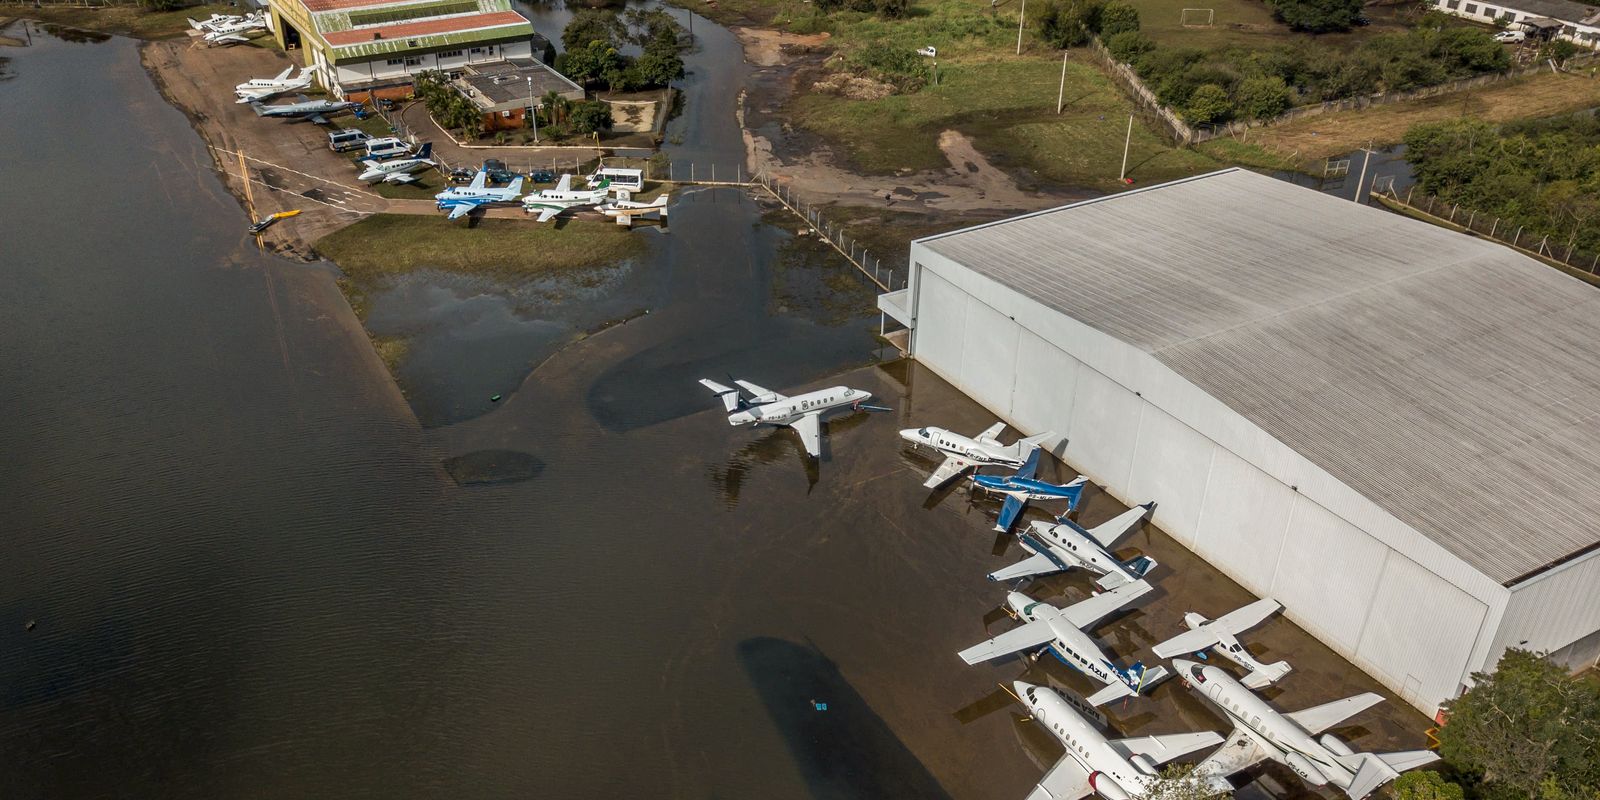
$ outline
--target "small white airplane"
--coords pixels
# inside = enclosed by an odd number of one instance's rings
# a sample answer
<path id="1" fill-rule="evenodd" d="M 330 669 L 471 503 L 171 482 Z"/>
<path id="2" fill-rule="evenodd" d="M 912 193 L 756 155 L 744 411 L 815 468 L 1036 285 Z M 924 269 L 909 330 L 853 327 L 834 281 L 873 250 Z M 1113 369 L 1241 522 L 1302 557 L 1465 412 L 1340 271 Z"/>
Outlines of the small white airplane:
<path id="1" fill-rule="evenodd" d="M 421 148 L 414 156 L 383 161 L 364 158 L 361 162 L 366 169 L 357 177 L 364 182 L 409 183 L 417 179 L 412 173 L 437 164 L 431 159 L 431 142 L 423 144 Z"/>
<path id="2" fill-rule="evenodd" d="M 251 79 L 238 85 L 235 90 L 236 102 L 240 104 L 269 99 L 277 95 L 293 91 L 300 91 L 310 87 L 312 83 L 311 71 L 307 68 L 301 68 L 297 77 L 289 78 L 290 73 L 295 70 L 292 65 L 274 78 L 266 79 Z"/>
<path id="3" fill-rule="evenodd" d="M 1144 688 L 1153 686 L 1169 675 L 1162 666 L 1148 668 L 1137 662 L 1127 670 L 1115 665 L 1084 630 L 1153 589 L 1147 582 L 1134 581 L 1060 609 L 1015 591 L 1008 592 L 1007 605 L 1025 624 L 960 652 L 958 656 L 969 665 L 1045 645 L 1049 651 L 1065 664 L 1105 684 L 1105 688 L 1085 698 L 1090 705 L 1099 706 L 1122 697 L 1137 696 Z"/>
<path id="4" fill-rule="evenodd" d="M 1018 681 L 1012 684 L 1016 697 L 1027 709 L 1031 718 L 1051 732 L 1065 747 L 1065 754 L 1042 778 L 1026 800 L 1073 800 L 1096 795 L 1107 800 L 1120 800 L 1148 796 L 1153 785 L 1161 779 L 1156 767 L 1195 751 L 1221 743 L 1224 738 L 1212 731 L 1115 739 L 1108 739 L 1054 689 Z M 1209 780 L 1221 793 L 1232 790 L 1224 779 L 1214 778 Z"/>
<path id="5" fill-rule="evenodd" d="M 799 434 L 807 454 L 814 458 L 821 457 L 821 417 L 828 412 L 843 408 L 854 410 L 889 410 L 879 407 L 862 405 L 873 396 L 868 391 L 838 386 L 790 397 L 742 380 L 733 381 L 739 389 L 701 378 L 700 383 L 715 393 L 723 402 L 730 425 L 766 425 L 791 427 Z"/>
<path id="6" fill-rule="evenodd" d="M 1280 713 L 1219 667 L 1179 659 L 1172 662 L 1185 683 L 1216 707 L 1235 725 L 1224 745 L 1201 762 L 1195 771 L 1213 777 L 1224 778 L 1269 758 L 1289 767 L 1311 786 L 1331 784 L 1344 791 L 1352 800 L 1360 800 L 1404 771 L 1437 761 L 1439 755 L 1427 750 L 1377 754 L 1355 752 L 1332 735 L 1313 736 L 1382 701 L 1381 695 L 1367 693 L 1287 714 Z"/>
<path id="7" fill-rule="evenodd" d="M 202 32 L 202 40 L 209 44 L 240 43 L 247 42 L 251 37 L 246 34 L 267 32 L 268 27 L 265 17 L 259 14 L 249 14 L 241 17 L 226 17 L 215 15 L 204 23 L 188 18 L 191 28 Z"/>
<path id="8" fill-rule="evenodd" d="M 937 488 L 968 469 L 979 466 L 1000 466 L 1019 468 L 1024 464 L 1028 456 L 1041 443 L 1055 434 L 1049 432 L 1021 439 L 1010 445 L 1001 444 L 998 437 L 1005 427 L 1005 422 L 998 422 L 973 439 L 942 428 L 930 427 L 900 430 L 900 436 L 917 447 L 928 446 L 943 454 L 946 458 L 923 485 L 930 489 Z"/>
<path id="9" fill-rule="evenodd" d="M 1191 653 L 1198 653 L 1209 649 L 1250 671 L 1241 683 L 1249 688 L 1259 690 L 1275 682 L 1292 670 L 1287 660 L 1265 665 L 1259 661 L 1236 639 L 1237 635 L 1254 627 L 1282 608 L 1281 604 L 1269 598 L 1256 601 L 1213 620 L 1209 620 L 1197 613 L 1189 612 L 1184 615 L 1184 623 L 1188 631 L 1154 646 L 1151 650 L 1159 657 L 1168 658 Z"/>
<path id="10" fill-rule="evenodd" d="M 541 223 L 549 221 L 572 208 L 597 205 L 605 201 L 610 193 L 608 181 L 602 180 L 592 189 L 574 191 L 571 187 L 573 174 L 562 174 L 556 187 L 541 190 L 528 194 L 522 201 L 525 212 L 538 214 L 536 221 Z"/>
<path id="11" fill-rule="evenodd" d="M 607 202 L 595 209 L 609 217 L 637 217 L 648 218 L 654 216 L 667 217 L 668 194 L 664 193 L 651 202 L 647 203 L 617 199 Z"/>
<path id="12" fill-rule="evenodd" d="M 512 203 L 517 201 L 520 195 L 524 179 L 520 176 L 514 179 L 511 184 L 503 188 L 487 187 L 488 173 L 480 168 L 470 185 L 463 187 L 453 187 L 435 195 L 436 207 L 440 210 L 449 212 L 447 219 L 454 220 L 466 215 L 478 208 L 496 204 Z"/>
<path id="13" fill-rule="evenodd" d="M 1158 562 L 1145 555 L 1123 562 L 1110 553 L 1112 547 L 1142 522 L 1156 505 L 1151 503 L 1134 507 L 1092 529 L 1085 529 L 1064 516 L 1055 523 L 1036 521 L 1017 536 L 1018 542 L 1031 556 L 1011 566 L 989 574 L 990 580 L 1005 581 L 1054 573 L 1082 567 L 1102 576 L 1095 582 L 1101 589 L 1109 589 L 1142 579 Z"/>

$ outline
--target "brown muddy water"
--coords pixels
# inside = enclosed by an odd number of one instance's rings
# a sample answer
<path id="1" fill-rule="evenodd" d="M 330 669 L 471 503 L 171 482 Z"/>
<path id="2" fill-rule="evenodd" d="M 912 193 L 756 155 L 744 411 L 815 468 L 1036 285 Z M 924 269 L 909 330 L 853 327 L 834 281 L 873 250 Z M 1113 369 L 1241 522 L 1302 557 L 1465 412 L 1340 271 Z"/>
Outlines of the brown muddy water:
<path id="1" fill-rule="evenodd" d="M 919 487 L 931 461 L 901 448 L 896 429 L 929 423 L 977 430 L 992 418 L 936 378 L 900 362 L 879 364 L 870 291 L 760 221 L 760 207 L 736 190 L 689 194 L 650 263 L 617 279 L 653 313 L 554 350 L 502 400 L 452 424 L 423 428 L 390 379 L 326 268 L 262 257 L 245 237 L 245 215 L 213 174 L 204 146 L 152 87 L 129 40 L 72 44 L 34 32 L 35 47 L 14 49 L 0 101 L 0 439 L 0 797 L 546 797 L 999 798 L 1023 796 L 1060 751 L 996 692 L 996 682 L 1022 677 L 1086 691 L 1085 679 L 1048 660 L 965 668 L 953 653 L 1009 624 L 994 613 L 1002 593 L 982 576 L 1020 556 L 986 531 L 996 506 Z M 854 415 L 831 423 L 826 460 L 808 466 L 791 432 L 731 429 L 693 379 L 728 371 L 783 389 L 844 383 L 874 391 L 894 413 Z M 1191 608 L 1217 614 L 1249 598 L 1152 528 L 1132 538 L 1163 563 L 1156 600 L 1097 632 L 1118 657 L 1141 656 Z M 1273 701 L 1294 709 L 1372 687 L 1369 681 L 1280 619 L 1255 634 L 1264 656 L 1287 655 L 1297 669 Z M 1107 712 L 1124 733 L 1217 729 L 1222 723 L 1177 684 Z M 1413 745 L 1419 724 L 1392 706 L 1343 732 L 1356 746 Z M 1085 596 L 1088 578 L 1071 574 L 1038 582 L 1031 591 L 1048 600 Z M 1121 506 L 1096 493 L 1080 514 L 1085 525 L 1111 517 Z M 503 293 L 501 319 L 532 315 Z M 448 323 L 453 300 L 420 301 Z M 434 289 L 445 299 L 472 293 L 454 284 Z"/>

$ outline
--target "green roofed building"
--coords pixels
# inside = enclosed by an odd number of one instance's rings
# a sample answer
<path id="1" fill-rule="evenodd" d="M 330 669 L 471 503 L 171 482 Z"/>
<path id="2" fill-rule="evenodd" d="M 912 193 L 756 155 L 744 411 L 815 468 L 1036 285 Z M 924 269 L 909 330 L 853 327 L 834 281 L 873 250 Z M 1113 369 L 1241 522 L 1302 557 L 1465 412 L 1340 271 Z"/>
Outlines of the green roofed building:
<path id="1" fill-rule="evenodd" d="M 547 56 L 551 46 L 507 0 L 269 0 L 274 33 L 286 51 L 301 53 L 301 62 L 314 69 L 319 84 L 342 97 L 409 88 L 413 74 L 429 70 L 456 72 L 472 64 L 497 63 L 508 59 L 541 60 Z"/>

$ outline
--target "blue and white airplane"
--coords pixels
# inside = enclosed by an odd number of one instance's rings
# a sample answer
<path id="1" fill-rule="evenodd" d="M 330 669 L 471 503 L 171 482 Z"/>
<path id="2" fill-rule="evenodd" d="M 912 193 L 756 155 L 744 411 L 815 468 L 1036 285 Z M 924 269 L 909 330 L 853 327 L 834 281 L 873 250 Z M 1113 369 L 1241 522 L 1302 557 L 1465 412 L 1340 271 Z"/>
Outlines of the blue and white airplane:
<path id="1" fill-rule="evenodd" d="M 1007 605 L 1025 624 L 960 652 L 959 657 L 969 665 L 1044 646 L 1063 663 L 1106 685 L 1103 689 L 1085 699 L 1095 707 L 1123 697 L 1134 696 L 1168 676 L 1168 672 L 1161 665 L 1149 669 L 1139 662 L 1126 669 L 1114 664 L 1084 630 L 1153 589 L 1147 582 L 1136 581 L 1093 596 L 1065 608 L 1057 608 L 1015 591 L 1008 593 Z"/>
<path id="2" fill-rule="evenodd" d="M 1009 567 L 992 573 L 987 577 L 996 581 L 1006 581 L 1064 571 L 1074 568 L 1083 568 L 1102 575 L 1096 582 L 1101 589 L 1110 589 L 1142 579 L 1158 562 L 1145 555 L 1124 562 L 1112 555 L 1110 549 L 1137 526 L 1156 507 L 1153 503 L 1131 508 L 1114 518 L 1091 529 L 1085 529 L 1064 516 L 1054 524 L 1037 520 L 1025 531 L 1017 535 L 1019 544 L 1033 555 Z"/>
<path id="3" fill-rule="evenodd" d="M 1088 479 L 1080 476 L 1065 485 L 1049 483 L 1035 478 L 1040 458 L 1040 449 L 1034 448 L 1020 468 L 1012 475 L 988 475 L 977 473 L 972 476 L 974 487 L 995 494 L 1004 494 L 1006 498 L 994 530 L 1004 533 L 1009 531 L 1030 500 L 1066 500 L 1068 504 L 1065 514 L 1070 514 L 1077 506 Z"/>
<path id="4" fill-rule="evenodd" d="M 523 177 L 517 176 L 508 187 L 501 188 L 487 187 L 488 174 L 486 170 L 479 169 L 470 185 L 463 187 L 453 187 L 435 195 L 436 205 L 439 210 L 449 212 L 448 219 L 454 220 L 466 215 L 479 208 L 496 204 L 517 203 L 522 193 Z"/>

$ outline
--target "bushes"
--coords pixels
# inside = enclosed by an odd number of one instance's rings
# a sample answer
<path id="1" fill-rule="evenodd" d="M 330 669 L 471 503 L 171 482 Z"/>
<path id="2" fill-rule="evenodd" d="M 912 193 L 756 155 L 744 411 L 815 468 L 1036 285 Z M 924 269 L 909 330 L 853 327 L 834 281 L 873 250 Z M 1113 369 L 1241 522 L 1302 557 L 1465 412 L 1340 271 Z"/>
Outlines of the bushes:
<path id="1" fill-rule="evenodd" d="M 1271 118 L 1298 104 L 1341 99 L 1381 91 L 1403 91 L 1510 68 L 1509 57 L 1484 29 L 1464 27 L 1440 29 L 1420 27 L 1407 32 L 1375 36 L 1347 53 L 1315 45 L 1288 46 L 1266 50 L 1231 48 L 1207 52 L 1182 48 L 1155 48 L 1123 32 L 1105 43 L 1114 57 L 1128 62 L 1163 103 L 1182 112 L 1191 122 L 1202 116 L 1218 119 L 1232 117 Z M 1210 114 L 1214 93 L 1208 92 L 1206 108 L 1191 108 L 1191 96 L 1202 84 L 1219 86 L 1230 99 L 1228 111 L 1219 115 Z"/>
<path id="2" fill-rule="evenodd" d="M 1106 39 L 1104 43 L 1107 49 L 1116 60 L 1123 62 L 1130 63 L 1136 60 L 1141 56 L 1155 49 L 1155 43 L 1150 39 L 1138 31 L 1124 31 L 1111 36 Z"/>
<path id="3" fill-rule="evenodd" d="M 1194 124 L 1204 124 L 1222 121 L 1232 113 L 1232 101 L 1227 91 L 1219 85 L 1212 83 L 1206 83 L 1195 88 L 1189 95 L 1182 112 L 1185 119 Z"/>
<path id="4" fill-rule="evenodd" d="M 1100 13 L 1098 33 L 1106 39 L 1123 33 L 1140 31 L 1140 17 L 1137 9 L 1119 2 L 1109 2 Z"/>
<path id="5" fill-rule="evenodd" d="M 1140 24 L 1138 10 L 1119 2 L 1106 2 L 1102 0 L 1049 0 L 1040 14 L 1035 30 L 1039 39 L 1054 48 L 1065 48 L 1087 44 L 1094 35 L 1106 38 L 1139 30 Z"/>
<path id="6" fill-rule="evenodd" d="M 630 11 L 625 15 L 609 10 L 585 9 L 577 12 L 561 35 L 567 50 L 556 60 L 556 70 L 586 86 L 603 84 L 613 91 L 628 91 L 665 86 L 686 74 L 681 56 L 682 28 L 671 16 L 660 10 Z M 629 44 L 638 45 L 644 51 L 637 59 L 623 54 L 619 50 Z"/>
<path id="7" fill-rule="evenodd" d="M 929 67 L 924 63 L 924 59 L 909 48 L 873 44 L 858 50 L 846 62 L 851 71 L 891 85 L 899 93 L 915 92 L 927 83 Z"/>
<path id="8" fill-rule="evenodd" d="M 1277 19 L 1295 30 L 1313 33 L 1347 31 L 1361 21 L 1361 10 L 1364 4 L 1362 0 L 1268 0 Z"/>
<path id="9" fill-rule="evenodd" d="M 567 122 L 575 134 L 586 135 L 611 128 L 613 123 L 609 105 L 602 101 L 585 101 L 574 103 L 567 116 Z"/>
<path id="10" fill-rule="evenodd" d="M 840 10 L 847 10 L 865 13 L 874 13 L 886 19 L 895 19 L 907 16 L 910 10 L 910 0 L 814 0 L 813 6 L 824 13 L 829 13 Z"/>

